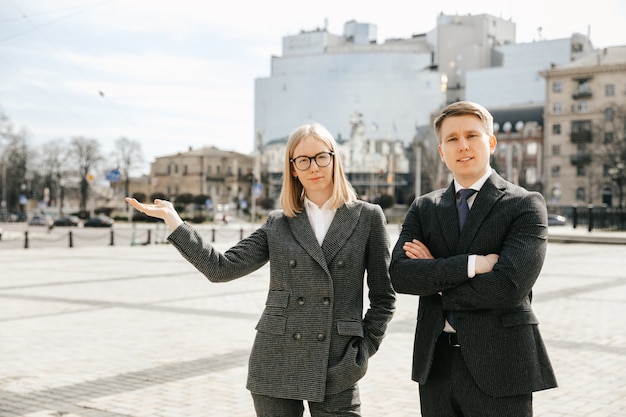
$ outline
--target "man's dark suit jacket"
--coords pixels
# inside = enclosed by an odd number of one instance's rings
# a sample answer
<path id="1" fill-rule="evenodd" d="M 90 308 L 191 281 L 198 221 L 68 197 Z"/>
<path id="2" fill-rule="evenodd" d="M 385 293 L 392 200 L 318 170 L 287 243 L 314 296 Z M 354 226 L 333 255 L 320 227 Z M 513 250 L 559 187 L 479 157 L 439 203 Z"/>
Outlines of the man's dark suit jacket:
<path id="1" fill-rule="evenodd" d="M 547 246 L 547 214 L 543 197 L 506 181 L 494 172 L 488 179 L 476 197 L 462 232 L 459 237 L 454 182 L 449 187 L 419 197 L 411 206 L 405 219 L 400 236 L 393 251 L 390 272 L 393 286 L 398 293 L 420 295 L 414 346 L 412 379 L 422 384 L 427 383 L 436 342 L 444 326 L 444 310 L 453 310 L 462 355 L 478 387 L 484 392 L 494 397 L 518 395 L 555 387 L 556 379 L 538 328 L 538 320 L 531 309 L 532 288 L 542 268 Z M 499 254 L 499 260 L 491 272 L 469 279 L 467 271 L 469 254 L 486 255 L 492 253 Z M 416 238 L 428 247 L 434 259 L 409 259 L 402 248 L 403 243 Z"/>

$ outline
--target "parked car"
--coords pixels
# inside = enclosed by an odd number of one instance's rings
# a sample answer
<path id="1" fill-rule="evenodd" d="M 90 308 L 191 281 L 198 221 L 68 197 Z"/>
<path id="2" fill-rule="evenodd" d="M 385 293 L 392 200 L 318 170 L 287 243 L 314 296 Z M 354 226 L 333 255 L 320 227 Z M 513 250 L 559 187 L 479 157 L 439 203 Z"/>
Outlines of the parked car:
<path id="1" fill-rule="evenodd" d="M 94 217 L 86 220 L 83 225 L 85 227 L 112 227 L 114 221 L 113 219 L 109 217 L 104 215 L 99 215 L 101 216 Z"/>
<path id="2" fill-rule="evenodd" d="M 566 224 L 566 216 L 550 213 L 548 215 L 548 225 L 551 226 L 562 226 Z"/>
<path id="3" fill-rule="evenodd" d="M 53 224 L 53 220 L 51 216 L 47 215 L 35 215 L 29 220 L 28 224 L 31 226 L 50 226 Z"/>
<path id="4" fill-rule="evenodd" d="M 0 212 L 0 222 L 16 222 L 18 221 L 18 217 L 16 214 L 7 212 Z"/>
<path id="5" fill-rule="evenodd" d="M 59 218 L 54 221 L 54 226 L 62 226 L 75 227 L 79 225 L 80 221 L 80 219 L 76 216 L 65 216 Z"/>

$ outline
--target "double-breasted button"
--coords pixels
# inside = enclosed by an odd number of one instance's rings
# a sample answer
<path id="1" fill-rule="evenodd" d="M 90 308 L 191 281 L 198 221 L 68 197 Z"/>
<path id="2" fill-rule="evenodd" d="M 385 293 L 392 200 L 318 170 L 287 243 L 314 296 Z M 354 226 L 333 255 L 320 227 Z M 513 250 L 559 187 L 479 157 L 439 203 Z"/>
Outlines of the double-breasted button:
<path id="1" fill-rule="evenodd" d="M 319 333 L 317 336 L 317 340 L 320 341 L 324 341 L 326 337 L 324 333 Z"/>
<path id="2" fill-rule="evenodd" d="M 325 305 L 329 305 L 330 303 L 330 298 L 328 297 L 323 297 L 322 300 L 322 304 Z"/>
<path id="3" fill-rule="evenodd" d="M 297 333 L 293 334 L 293 339 L 297 341 L 300 340 L 301 340 L 302 337 L 300 333 Z"/>
<path id="4" fill-rule="evenodd" d="M 341 260 L 340 259 L 337 263 L 337 265 L 339 268 L 343 268 L 345 265 L 345 261 Z"/>
<path id="5" fill-rule="evenodd" d="M 299 297 L 297 300 L 297 303 L 300 305 L 304 305 L 305 303 L 305 299 L 303 297 Z"/>
<path id="6" fill-rule="evenodd" d="M 293 268 L 297 266 L 297 261 L 293 259 L 289 261 L 289 266 Z"/>

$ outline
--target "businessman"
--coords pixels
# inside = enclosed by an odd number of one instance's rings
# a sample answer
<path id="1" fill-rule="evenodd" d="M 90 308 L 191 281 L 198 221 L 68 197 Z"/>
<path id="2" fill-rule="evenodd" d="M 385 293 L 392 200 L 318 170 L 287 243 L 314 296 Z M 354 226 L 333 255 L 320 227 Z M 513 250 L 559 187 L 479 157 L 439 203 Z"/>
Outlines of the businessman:
<path id="1" fill-rule="evenodd" d="M 556 379 L 531 306 L 532 290 L 544 262 L 547 242 L 547 212 L 543 197 L 506 181 L 493 171 L 489 162 L 497 143 L 493 130 L 493 117 L 482 105 L 466 101 L 454 103 L 444 108 L 434 123 L 440 158 L 455 177 L 448 187 L 416 198 L 406 216 L 400 236 L 393 250 L 390 273 L 396 292 L 420 296 L 414 344 L 412 377 L 418 384 L 422 417 L 532 417 L 532 392 L 557 387 Z"/>

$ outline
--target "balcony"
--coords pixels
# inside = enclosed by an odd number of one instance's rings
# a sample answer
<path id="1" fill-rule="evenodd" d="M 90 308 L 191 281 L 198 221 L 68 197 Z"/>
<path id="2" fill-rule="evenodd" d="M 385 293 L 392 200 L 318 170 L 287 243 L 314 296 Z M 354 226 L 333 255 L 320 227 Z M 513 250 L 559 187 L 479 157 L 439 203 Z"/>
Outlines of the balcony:
<path id="1" fill-rule="evenodd" d="M 588 153 L 578 153 L 576 154 L 571 156 L 570 158 L 572 165 L 580 165 L 589 164 L 591 161 L 591 155 Z"/>
<path id="2" fill-rule="evenodd" d="M 580 131 L 576 132 L 572 132 L 570 135 L 571 142 L 576 144 L 583 143 L 591 143 L 592 141 L 592 132 L 590 131 Z"/>
<path id="3" fill-rule="evenodd" d="M 588 99 L 592 97 L 592 95 L 591 91 L 585 90 L 578 90 L 572 94 L 572 98 L 575 100 L 586 99 Z"/>

